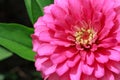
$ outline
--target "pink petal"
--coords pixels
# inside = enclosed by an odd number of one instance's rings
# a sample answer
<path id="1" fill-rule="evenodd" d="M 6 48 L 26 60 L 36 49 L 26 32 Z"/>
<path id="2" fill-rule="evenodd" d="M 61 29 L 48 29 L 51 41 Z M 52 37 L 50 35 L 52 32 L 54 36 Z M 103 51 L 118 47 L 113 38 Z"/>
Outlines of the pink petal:
<path id="1" fill-rule="evenodd" d="M 108 62 L 109 58 L 108 60 L 108 56 L 101 53 L 97 53 L 96 51 L 96 57 L 95 55 L 96 60 L 100 63 L 104 63 Z M 103 51 L 103 53 L 104 53 L 104 52 Z"/>
<path id="2" fill-rule="evenodd" d="M 120 30 L 119 28 L 119 30 L 117 29 L 118 30 L 117 33 L 117 37 L 116 38 L 119 43 L 120 43 L 120 32 L 119 34 Z M 117 24 L 119 25 L 119 23 Z M 118 27 L 119 27 L 120 26 L 118 26 Z"/>
<path id="3" fill-rule="evenodd" d="M 51 42 L 49 43 L 53 45 L 62 46 L 68 47 L 72 44 L 70 42 L 59 40 L 54 40 Z"/>
<path id="4" fill-rule="evenodd" d="M 70 80 L 80 80 L 82 72 L 81 68 L 82 70 L 82 66 L 83 62 L 79 62 L 78 64 L 79 65 L 73 68 L 72 69 L 70 72 Z"/>
<path id="5" fill-rule="evenodd" d="M 60 77 L 60 80 L 70 80 L 69 73 L 68 71 L 67 73 L 66 73 Z"/>
<path id="6" fill-rule="evenodd" d="M 115 4 L 114 7 L 119 7 L 120 5 L 120 0 L 115 0 Z"/>
<path id="7" fill-rule="evenodd" d="M 77 54 L 77 51 L 75 47 L 73 48 L 66 48 L 68 49 L 63 48 L 67 51 L 63 51 L 63 54 L 68 58 L 70 58 Z"/>
<path id="8" fill-rule="evenodd" d="M 33 47 L 33 51 L 37 52 L 38 49 L 40 44 L 38 37 L 33 34 L 32 36 L 33 40 L 32 39 Z"/>
<path id="9" fill-rule="evenodd" d="M 44 69 L 44 74 L 47 75 L 54 73 L 56 70 L 56 65 L 54 65 L 50 67 L 45 70 Z"/>
<path id="10" fill-rule="evenodd" d="M 65 51 L 65 55 L 68 59 L 69 58 L 73 57 L 76 53 L 75 52 L 76 50 L 74 48 L 73 50 L 69 50 Z M 73 51 L 74 49 L 74 53 Z"/>
<path id="11" fill-rule="evenodd" d="M 82 0 L 78 0 L 81 3 L 79 5 L 81 9 L 81 13 L 80 14 L 82 14 L 80 15 L 83 18 L 83 20 L 88 21 L 91 20 L 93 16 L 93 13 L 94 11 L 93 11 L 93 8 L 91 4 L 90 0 L 84 0 L 82 1 Z M 88 14 L 89 11 L 89 14 Z M 90 19 L 88 20 L 88 19 Z M 81 5 L 81 6 L 80 5 Z M 79 10 L 80 11 L 80 10 Z"/>
<path id="12" fill-rule="evenodd" d="M 102 40 L 101 43 L 104 43 L 116 41 L 115 37 L 111 36 L 112 37 L 108 37 Z"/>
<path id="13" fill-rule="evenodd" d="M 40 70 L 44 76 L 47 76 L 55 72 L 56 70 L 56 65 L 52 65 L 54 64 L 49 60 L 45 61 L 45 62 L 41 64 L 41 70 Z M 53 70 L 53 71 L 52 72 L 52 70 Z"/>
<path id="14" fill-rule="evenodd" d="M 106 64 L 107 68 L 111 71 L 117 74 L 120 74 L 120 63 L 111 61 L 110 62 Z"/>
<path id="15" fill-rule="evenodd" d="M 68 60 L 67 63 L 68 66 L 71 67 L 75 67 L 75 65 L 80 61 L 80 57 L 81 56 L 77 55 L 73 58 L 71 59 L 73 60 Z"/>
<path id="16" fill-rule="evenodd" d="M 59 80 L 59 75 L 58 77 L 57 73 L 55 73 L 51 74 L 48 78 L 48 80 Z M 45 80 L 47 80 L 46 78 Z"/>
<path id="17" fill-rule="evenodd" d="M 91 53 L 87 54 L 86 57 L 86 61 L 88 65 L 92 65 L 94 62 L 94 55 L 92 51 Z"/>
<path id="18" fill-rule="evenodd" d="M 47 61 L 43 62 L 41 67 L 42 71 L 46 71 L 47 69 L 53 66 L 53 63 L 48 59 Z M 54 66 L 56 66 L 55 64 Z M 44 73 L 46 72 L 42 72 Z"/>
<path id="19" fill-rule="evenodd" d="M 66 57 L 64 55 L 58 54 L 54 53 L 56 54 L 52 54 L 51 59 L 51 60 L 54 64 L 58 64 L 61 63 L 66 60 Z"/>
<path id="20" fill-rule="evenodd" d="M 84 61 L 86 58 L 87 52 L 85 51 L 80 51 L 79 53 L 81 57 L 81 61 L 82 59 Z"/>
<path id="21" fill-rule="evenodd" d="M 103 13 L 108 13 L 109 10 L 113 9 L 115 2 L 114 0 L 110 0 L 108 1 L 104 1 L 104 6 L 102 6 L 103 11 L 106 11 Z"/>
<path id="22" fill-rule="evenodd" d="M 58 65 L 56 72 L 59 76 L 61 76 L 69 70 L 69 68 L 66 63 L 65 63 Z"/>
<path id="23" fill-rule="evenodd" d="M 113 20 L 115 16 L 115 13 L 112 12 L 109 17 L 109 14 L 107 20 L 105 20 L 105 25 L 102 26 L 104 26 L 98 35 L 99 35 L 99 40 L 101 40 L 107 36 L 110 31 L 110 30 L 114 25 Z"/>
<path id="24" fill-rule="evenodd" d="M 55 18 L 59 20 L 64 20 L 64 18 L 66 14 L 66 13 L 63 8 L 60 7 L 56 5 L 55 4 L 51 10 L 51 12 L 54 17 Z"/>
<path id="25" fill-rule="evenodd" d="M 54 3 L 59 6 L 63 8 L 67 13 L 68 11 L 68 0 L 54 0 Z"/>
<path id="26" fill-rule="evenodd" d="M 99 80 L 115 80 L 114 75 L 113 76 L 112 72 L 108 71 L 106 71 L 106 73 L 104 77 Z"/>
<path id="27" fill-rule="evenodd" d="M 119 73 L 119 71 L 116 67 L 109 65 L 107 66 L 108 68 L 109 69 L 113 72 L 117 74 Z"/>
<path id="28" fill-rule="evenodd" d="M 120 46 L 116 46 L 114 47 L 113 48 L 113 49 L 120 52 Z"/>
<path id="29" fill-rule="evenodd" d="M 40 56 L 49 55 L 53 54 L 54 50 L 55 52 L 56 46 L 48 44 L 42 44 L 39 46 L 38 53 Z M 46 49 L 47 49 L 47 50 L 46 51 Z"/>
<path id="30" fill-rule="evenodd" d="M 80 19 L 80 15 L 81 9 L 80 0 L 70 0 L 72 1 L 68 0 L 69 8 L 72 8 L 70 9 L 72 13 L 72 14 L 75 18 Z M 78 12 L 79 10 L 79 14 Z"/>
<path id="31" fill-rule="evenodd" d="M 108 51 L 110 52 L 109 59 L 116 61 L 120 61 L 120 52 L 114 50 L 110 50 Z"/>
<path id="32" fill-rule="evenodd" d="M 81 80 L 99 80 L 96 78 L 92 75 L 90 76 L 83 74 L 81 78 Z"/>
<path id="33" fill-rule="evenodd" d="M 94 0 L 90 0 L 91 2 L 91 4 L 96 11 L 100 11 L 102 9 L 104 2 L 104 0 L 100 0 L 98 1 Z"/>
<path id="34" fill-rule="evenodd" d="M 46 31 L 49 30 L 46 26 L 46 24 L 43 20 L 43 17 L 40 17 L 34 25 L 35 30 L 34 33 L 35 31 L 34 35 L 39 36 L 40 32 Z"/>
<path id="35" fill-rule="evenodd" d="M 113 80 L 120 80 L 120 74 L 114 74 L 115 79 Z"/>
<path id="36" fill-rule="evenodd" d="M 44 7 L 44 13 L 49 14 L 51 14 L 51 9 L 53 8 L 54 4 L 52 4 L 49 6 Z"/>
<path id="37" fill-rule="evenodd" d="M 40 32 L 39 36 L 39 40 L 46 42 L 51 42 L 49 41 L 53 40 L 52 35 L 50 34 L 54 34 L 50 31 L 42 31 L 44 32 Z"/>
<path id="38" fill-rule="evenodd" d="M 54 23 L 54 19 L 51 14 L 47 14 L 45 15 L 44 15 L 42 19 L 45 23 L 47 25 L 47 23 Z M 48 27 L 49 26 L 47 26 L 47 27 Z"/>
<path id="39" fill-rule="evenodd" d="M 42 59 L 38 58 L 37 57 L 35 64 L 35 66 L 38 72 L 39 71 L 41 70 L 42 63 L 43 63 L 49 59 L 47 58 L 40 58 Z"/>
<path id="40" fill-rule="evenodd" d="M 117 40 L 116 39 L 112 39 L 110 40 L 106 39 L 105 41 L 103 40 L 98 46 L 98 47 L 109 48 L 113 47 L 117 45 Z"/>
<path id="41" fill-rule="evenodd" d="M 95 70 L 94 69 L 95 77 L 99 78 L 103 77 L 105 73 L 104 72 L 104 67 L 98 64 L 97 63 Z"/>
<path id="42" fill-rule="evenodd" d="M 42 30 L 38 30 L 40 31 L 43 30 L 42 31 L 46 29 L 46 27 L 42 27 L 46 25 L 44 21 L 43 22 L 43 17 L 39 17 L 37 21 L 34 25 L 34 27 L 35 29 L 40 27 L 41 29 Z"/>
<path id="43" fill-rule="evenodd" d="M 65 18 L 65 20 L 68 25 L 74 25 L 75 24 L 75 20 L 72 16 L 68 15 L 66 15 Z M 70 31 L 68 30 L 70 29 L 66 30 L 66 33 Z M 72 27 L 73 26 L 71 26 L 71 27 Z"/>
<path id="44" fill-rule="evenodd" d="M 84 74 L 89 75 L 91 75 L 93 72 L 94 68 L 89 66 L 85 64 L 82 65 L 82 70 Z"/>
<path id="45" fill-rule="evenodd" d="M 67 35 L 68 37 L 67 33 L 66 35 L 64 31 L 57 31 L 56 33 L 55 31 L 54 37 L 58 39 L 65 40 L 67 40 Z M 61 36 L 62 36 L 62 37 L 61 38 Z"/>
<path id="46" fill-rule="evenodd" d="M 47 28 L 49 28 L 49 30 L 55 31 L 52 35 L 54 38 L 54 34 L 57 30 L 58 32 L 57 26 L 55 24 L 51 23 L 49 23 L 48 25 L 47 23 Z"/>

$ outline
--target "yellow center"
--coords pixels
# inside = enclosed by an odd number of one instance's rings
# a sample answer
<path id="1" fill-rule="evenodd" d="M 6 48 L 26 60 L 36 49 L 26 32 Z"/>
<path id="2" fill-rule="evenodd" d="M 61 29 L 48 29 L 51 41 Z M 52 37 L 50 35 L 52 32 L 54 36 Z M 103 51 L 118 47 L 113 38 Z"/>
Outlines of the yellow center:
<path id="1" fill-rule="evenodd" d="M 80 30 L 75 32 L 76 43 L 79 44 L 86 45 L 87 44 L 91 44 L 93 39 L 95 35 L 95 33 L 93 29 L 89 29 L 81 28 Z"/>

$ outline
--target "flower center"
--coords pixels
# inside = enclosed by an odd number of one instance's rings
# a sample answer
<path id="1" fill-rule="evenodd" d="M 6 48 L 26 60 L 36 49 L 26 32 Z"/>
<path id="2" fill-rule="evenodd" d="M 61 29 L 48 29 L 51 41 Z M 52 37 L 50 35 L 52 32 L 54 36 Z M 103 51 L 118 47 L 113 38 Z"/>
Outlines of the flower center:
<path id="1" fill-rule="evenodd" d="M 81 29 L 75 32 L 75 37 L 77 45 L 78 44 L 84 45 L 91 44 L 93 40 L 94 36 L 95 38 L 95 33 L 93 29 L 89 29 L 81 28 Z"/>

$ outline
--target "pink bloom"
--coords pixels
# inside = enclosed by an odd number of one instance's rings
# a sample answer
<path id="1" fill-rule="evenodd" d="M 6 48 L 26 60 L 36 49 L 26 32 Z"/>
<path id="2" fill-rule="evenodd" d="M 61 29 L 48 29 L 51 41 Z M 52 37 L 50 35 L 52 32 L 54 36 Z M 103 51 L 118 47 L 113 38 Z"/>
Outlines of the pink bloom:
<path id="1" fill-rule="evenodd" d="M 53 4 L 44 8 L 44 12 L 45 14 L 44 16 L 39 18 L 35 24 L 34 26 L 35 30 L 35 32 L 32 36 L 33 40 L 33 50 L 37 53 L 35 59 L 36 59 L 35 64 L 36 69 L 41 72 L 42 76 L 44 79 L 53 80 L 120 80 L 120 0 L 55 0 Z"/>

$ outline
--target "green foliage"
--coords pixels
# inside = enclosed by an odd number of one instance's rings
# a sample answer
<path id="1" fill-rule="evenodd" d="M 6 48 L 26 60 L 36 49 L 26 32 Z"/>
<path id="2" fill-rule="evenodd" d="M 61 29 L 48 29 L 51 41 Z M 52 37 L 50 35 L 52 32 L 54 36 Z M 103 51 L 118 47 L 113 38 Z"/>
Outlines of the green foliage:
<path id="1" fill-rule="evenodd" d="M 32 50 L 32 43 L 30 35 L 33 33 L 33 29 L 27 27 L 19 24 L 12 24 L 12 23 L 10 24 L 0 23 L 0 46 L 2 46 L 14 53 L 25 59 L 32 61 L 34 61 L 34 54 L 35 54 Z"/>
<path id="2" fill-rule="evenodd" d="M 43 13 L 43 8 L 48 5 L 53 3 L 53 0 L 24 0 L 25 2 L 26 7 L 28 12 L 28 14 L 32 23 L 34 24 L 38 18 L 38 17 L 43 15 L 44 11 Z"/>
<path id="3" fill-rule="evenodd" d="M 12 54 L 12 53 L 1 46 L 0 47 L 0 61 L 5 59 L 13 55 Z M 1 79 L 0 78 L 0 80 L 1 80 Z"/>
<path id="4" fill-rule="evenodd" d="M 55 1 L 53 0 L 36 0 L 36 1 L 39 5 L 42 11 L 43 11 L 43 9 L 44 7 L 49 5 L 53 3 Z"/>
<path id="5" fill-rule="evenodd" d="M 0 75 L 0 80 L 4 80 L 5 76 L 1 74 Z"/>
<path id="6" fill-rule="evenodd" d="M 12 53 L 14 53 L 25 59 L 32 61 L 34 61 L 34 54 L 35 54 L 32 50 L 32 43 L 31 43 L 32 41 L 30 36 L 33 32 L 33 29 L 27 27 L 19 24 L 12 24 L 0 23 L 0 60 L 2 60 L 11 56 L 12 56 Z M 35 22 L 38 18 L 38 17 L 43 15 L 43 9 L 44 7 L 53 3 L 53 0 L 25 0 L 26 8 L 27 8 L 28 14 L 32 23 L 34 24 Z"/>

